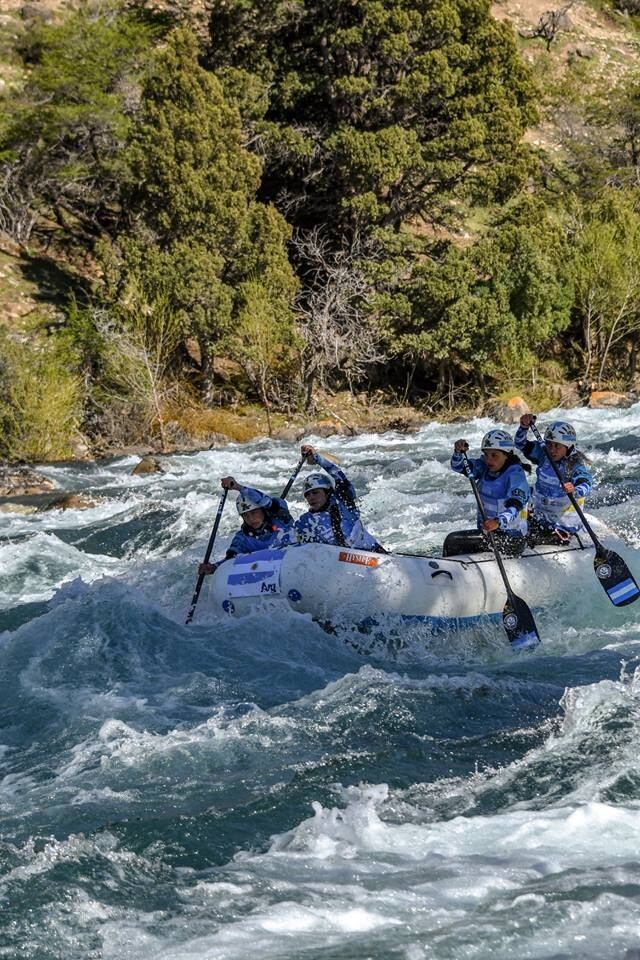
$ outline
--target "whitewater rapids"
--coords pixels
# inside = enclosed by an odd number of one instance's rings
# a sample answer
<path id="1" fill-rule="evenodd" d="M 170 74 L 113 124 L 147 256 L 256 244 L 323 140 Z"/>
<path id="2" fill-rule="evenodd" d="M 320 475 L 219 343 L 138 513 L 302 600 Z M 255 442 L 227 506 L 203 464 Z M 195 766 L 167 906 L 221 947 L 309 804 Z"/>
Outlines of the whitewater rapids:
<path id="1" fill-rule="evenodd" d="M 535 616 L 544 643 L 532 653 L 515 657 L 497 625 L 427 637 L 418 625 L 406 624 L 400 643 L 373 642 L 364 650 L 345 636 L 327 634 L 308 615 L 289 610 L 215 622 L 197 612 L 193 625 L 183 625 L 219 498 L 218 478 L 227 473 L 277 495 L 300 455 L 295 445 L 265 441 L 165 459 L 165 474 L 130 476 L 135 459 L 42 467 L 64 489 L 89 493 L 99 504 L 90 510 L 0 516 L 0 958 L 42 960 L 266 960 L 481 960 L 640 959 L 640 603 L 615 610 L 595 580 L 554 582 Z M 466 435 L 474 450 L 492 421 L 480 419 L 457 425 L 428 424 L 416 435 L 385 434 L 316 441 L 340 461 L 359 491 L 365 524 L 391 549 L 420 553 L 439 549 L 448 530 L 472 525 L 476 507 L 467 482 L 447 467 L 453 440 Z M 599 485 L 587 508 L 623 539 L 625 561 L 640 576 L 640 404 L 626 411 L 570 411 Z M 238 525 L 230 503 L 221 522 L 220 553 Z M 294 515 L 303 509 L 299 481 L 290 500 Z"/>

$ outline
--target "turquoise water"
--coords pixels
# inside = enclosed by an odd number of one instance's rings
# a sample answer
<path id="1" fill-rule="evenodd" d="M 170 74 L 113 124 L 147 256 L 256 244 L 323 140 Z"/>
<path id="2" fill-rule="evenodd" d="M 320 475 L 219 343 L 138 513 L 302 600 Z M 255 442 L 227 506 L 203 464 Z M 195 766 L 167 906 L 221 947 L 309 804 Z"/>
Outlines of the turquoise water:
<path id="1" fill-rule="evenodd" d="M 559 583 L 536 617 L 544 643 L 532 654 L 514 657 L 500 628 L 485 624 L 470 636 L 451 634 L 434 639 L 407 625 L 400 652 L 377 645 L 368 656 L 294 612 L 215 622 L 208 614 L 206 590 L 191 627 L 183 624 L 219 498 L 218 477 L 230 473 L 276 494 L 299 457 L 294 445 L 260 442 L 166 460 L 166 474 L 132 478 L 133 460 L 43 468 L 63 487 L 101 497 L 93 510 L 21 516 L 0 514 L 0 957 L 36 960 L 244 960 L 249 956 L 312 960 L 462 958 L 640 958 L 640 752 L 640 603 L 615 611 L 595 581 Z M 388 547 L 412 551 L 438 548 L 447 530 L 473 522 L 474 502 L 466 481 L 448 471 L 450 443 L 463 434 L 476 446 L 490 420 L 448 426 L 429 424 L 417 436 L 385 435 L 318 441 L 321 448 L 340 458 L 361 492 L 364 520 Z M 589 509 L 623 538 L 626 561 L 640 575 L 640 404 L 628 411 L 571 411 L 600 483 Z M 231 504 L 221 525 L 221 550 L 237 526 Z M 294 514 L 302 507 L 298 485 L 291 500 Z"/>

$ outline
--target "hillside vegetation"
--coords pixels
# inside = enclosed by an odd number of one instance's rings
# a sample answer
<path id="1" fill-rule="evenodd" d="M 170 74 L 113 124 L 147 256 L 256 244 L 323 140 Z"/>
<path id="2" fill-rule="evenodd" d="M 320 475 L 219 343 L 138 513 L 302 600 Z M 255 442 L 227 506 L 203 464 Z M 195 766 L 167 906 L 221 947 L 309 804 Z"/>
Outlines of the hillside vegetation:
<path id="1" fill-rule="evenodd" d="M 638 0 L 613 0 L 613 5 L 568 2 L 552 10 L 546 0 L 507 0 L 492 7 L 484 0 L 213 0 L 8 2 L 0 16 L 0 458 L 56 459 L 90 450 L 99 454 L 141 441 L 162 448 L 223 433 L 241 437 L 241 415 L 259 431 L 336 411 L 337 420 L 364 417 L 373 403 L 406 404 L 433 414 L 473 408 L 487 398 L 518 391 L 536 406 L 586 398 L 595 387 L 635 390 L 640 327 L 640 81 Z"/>

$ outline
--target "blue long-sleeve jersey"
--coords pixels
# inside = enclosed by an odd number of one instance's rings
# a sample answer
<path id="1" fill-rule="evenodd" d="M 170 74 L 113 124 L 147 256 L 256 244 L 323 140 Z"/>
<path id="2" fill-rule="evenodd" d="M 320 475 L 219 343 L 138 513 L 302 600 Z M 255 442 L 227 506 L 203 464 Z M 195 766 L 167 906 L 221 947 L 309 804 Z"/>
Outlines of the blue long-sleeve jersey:
<path id="1" fill-rule="evenodd" d="M 582 530 L 582 524 L 571 502 L 562 487 L 562 483 L 571 482 L 574 486 L 574 496 L 581 507 L 593 487 L 593 478 L 590 470 L 580 455 L 574 452 L 555 462 L 563 482 L 559 480 L 551 463 L 546 445 L 538 441 L 534 442 L 527 439 L 527 429 L 519 426 L 514 439 L 515 444 L 531 462 L 537 465 L 535 482 L 532 499 L 536 519 L 544 526 L 573 533 Z"/>
<path id="2" fill-rule="evenodd" d="M 313 456 L 315 463 L 324 470 L 333 478 L 335 486 L 322 510 L 305 512 L 295 523 L 295 528 L 299 542 L 317 542 L 347 546 L 368 550 L 376 549 L 378 542 L 363 526 L 357 505 L 355 488 L 344 472 L 332 462 L 317 453 Z"/>
<path id="3" fill-rule="evenodd" d="M 484 458 L 469 459 L 473 477 L 477 482 L 479 492 L 488 518 L 498 518 L 501 530 L 510 535 L 520 537 L 527 534 L 527 506 L 530 494 L 530 490 L 523 467 L 518 464 L 508 464 L 498 472 L 490 472 Z M 454 453 L 451 459 L 451 468 L 458 473 L 464 473 L 464 458 L 462 454 Z M 482 516 L 478 510 L 477 524 L 479 529 L 483 521 Z"/>
<path id="4" fill-rule="evenodd" d="M 265 524 L 256 532 L 243 522 L 241 529 L 235 534 L 227 551 L 226 557 L 230 558 L 239 554 L 250 553 L 260 550 L 280 547 L 296 542 L 293 526 L 293 520 L 286 501 L 280 498 L 269 498 L 269 504 L 263 508 L 266 516 Z M 258 498 L 266 495 L 252 488 L 241 486 L 240 491 L 241 496 L 253 495 Z"/>

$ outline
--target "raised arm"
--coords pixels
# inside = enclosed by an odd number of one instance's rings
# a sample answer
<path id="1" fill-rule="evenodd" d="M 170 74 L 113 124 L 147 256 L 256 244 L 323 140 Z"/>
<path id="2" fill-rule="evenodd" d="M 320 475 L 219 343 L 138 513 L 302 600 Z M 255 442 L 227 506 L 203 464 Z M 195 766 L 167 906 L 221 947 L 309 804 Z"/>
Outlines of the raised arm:
<path id="1" fill-rule="evenodd" d="M 538 464 L 544 453 L 544 446 L 538 442 L 528 440 L 528 431 L 530 426 L 536 422 L 536 416 L 532 414 L 523 414 L 520 419 L 520 424 L 515 434 L 514 441 L 515 446 L 519 450 L 532 462 Z"/>
<path id="2" fill-rule="evenodd" d="M 464 458 L 463 454 L 467 451 L 469 446 L 467 440 L 460 439 L 454 442 L 454 451 L 450 461 L 451 468 L 454 472 L 464 474 Z M 479 478 L 484 462 L 482 458 L 473 459 L 468 458 L 474 480 Z"/>
<path id="3" fill-rule="evenodd" d="M 324 457 L 319 453 L 310 445 L 303 445 L 301 449 L 302 456 L 306 458 L 306 462 L 310 464 L 316 464 L 331 476 L 335 483 L 335 494 L 342 500 L 355 502 L 356 496 L 356 492 L 355 488 L 344 472 L 336 464 Z"/>

